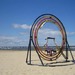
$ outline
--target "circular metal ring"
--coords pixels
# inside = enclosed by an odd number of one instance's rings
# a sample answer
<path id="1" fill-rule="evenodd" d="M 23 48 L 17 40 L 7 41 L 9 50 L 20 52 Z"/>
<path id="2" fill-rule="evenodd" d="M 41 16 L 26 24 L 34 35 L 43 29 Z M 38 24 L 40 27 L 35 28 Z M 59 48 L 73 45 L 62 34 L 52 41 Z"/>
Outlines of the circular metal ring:
<path id="1" fill-rule="evenodd" d="M 63 51 L 66 40 L 66 32 L 64 27 L 61 21 L 55 16 L 51 14 L 44 14 L 40 16 L 34 21 L 34 22 L 31 29 L 31 33 L 33 42 L 36 48 L 34 49 L 37 50 L 40 56 L 44 59 L 49 61 L 52 60 L 50 61 L 55 60 L 61 55 L 62 50 Z M 61 33 L 62 37 L 62 41 L 60 49 L 56 52 L 57 53 L 51 56 L 48 55 L 43 52 L 38 43 L 38 32 L 41 26 L 42 27 L 45 23 L 49 22 L 50 22 L 56 25 L 59 29 Z"/>

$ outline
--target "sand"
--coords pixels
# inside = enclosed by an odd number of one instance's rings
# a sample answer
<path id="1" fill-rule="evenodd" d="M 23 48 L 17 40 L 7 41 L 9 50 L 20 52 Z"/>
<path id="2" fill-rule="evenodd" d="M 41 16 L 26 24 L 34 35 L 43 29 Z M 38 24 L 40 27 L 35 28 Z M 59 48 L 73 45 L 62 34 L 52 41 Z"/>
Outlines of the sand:
<path id="1" fill-rule="evenodd" d="M 33 65 L 27 65 L 25 61 L 26 60 L 26 54 L 27 52 L 26 51 L 9 51 L 9 50 L 3 51 L 3 50 L 0 50 L 0 75 L 75 75 L 75 64 L 73 62 L 67 62 L 67 63 L 65 62 L 63 63 L 63 61 L 66 60 L 61 55 L 58 60 L 55 61 L 53 61 L 54 64 L 49 64 L 50 63 L 53 63 L 49 61 L 45 61 L 45 60 L 43 60 L 45 64 L 47 63 L 48 65 L 47 66 L 42 66 L 37 56 L 37 54 L 35 53 L 35 51 L 32 51 L 32 63 Z M 72 51 L 75 59 L 75 51 Z M 69 55 L 70 60 L 72 60 L 70 55 Z M 60 62 L 60 63 L 54 63 L 54 62 Z M 62 61 L 60 62 L 60 61 Z M 61 63 L 62 62 L 62 63 Z"/>

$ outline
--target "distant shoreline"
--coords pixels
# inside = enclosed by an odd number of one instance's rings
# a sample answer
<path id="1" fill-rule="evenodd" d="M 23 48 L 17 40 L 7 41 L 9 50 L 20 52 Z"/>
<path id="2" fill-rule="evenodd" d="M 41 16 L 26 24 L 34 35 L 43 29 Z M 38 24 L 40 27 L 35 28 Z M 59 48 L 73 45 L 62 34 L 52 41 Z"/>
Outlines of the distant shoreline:
<path id="1" fill-rule="evenodd" d="M 2 50 L 0 49 L 0 51 L 27 51 L 27 50 L 17 50 L 16 48 L 15 50 L 9 50 L 9 49 Z M 31 51 L 36 51 L 36 50 L 31 50 Z M 75 51 L 75 49 L 74 50 L 71 50 L 71 51 Z M 62 50 L 65 51 L 65 50 Z M 70 51 L 70 50 L 69 50 Z"/>
<path id="2" fill-rule="evenodd" d="M 7 50 L 20 51 L 27 51 L 28 49 L 28 47 L 26 46 L 0 46 L 0 50 Z M 73 51 L 75 51 L 75 46 L 70 46 L 70 49 Z M 32 52 L 34 49 L 33 45 L 31 48 Z M 55 46 L 51 46 L 49 47 L 55 48 Z M 41 49 L 43 49 L 43 46 L 40 46 Z"/>

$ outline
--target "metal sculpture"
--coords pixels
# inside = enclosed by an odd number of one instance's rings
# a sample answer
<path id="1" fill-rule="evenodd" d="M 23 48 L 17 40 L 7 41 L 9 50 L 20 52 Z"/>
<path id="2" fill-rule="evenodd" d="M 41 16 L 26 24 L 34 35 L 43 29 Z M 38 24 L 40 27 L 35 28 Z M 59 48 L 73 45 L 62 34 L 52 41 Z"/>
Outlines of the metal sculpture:
<path id="1" fill-rule="evenodd" d="M 70 48 L 67 40 L 67 36 L 66 31 L 61 21 L 55 16 L 51 14 L 44 14 L 40 16 L 39 16 L 34 22 L 31 28 L 30 32 L 30 36 L 28 48 L 27 54 L 26 61 L 27 64 L 31 64 L 31 44 L 33 44 L 33 45 L 40 60 L 42 64 L 43 66 L 44 64 L 42 60 L 43 59 L 48 61 L 52 61 L 58 59 L 62 54 L 63 56 L 66 60 L 67 62 L 68 60 L 68 51 Z M 55 38 L 49 36 L 44 40 L 47 40 L 46 44 L 43 46 L 45 47 L 43 51 L 42 47 L 41 49 L 38 42 L 38 32 L 41 27 L 46 23 L 49 22 L 55 24 L 58 28 L 62 36 L 62 42 L 60 47 L 58 46 L 57 45 L 55 41 Z M 55 44 L 56 49 L 55 47 L 55 49 L 48 48 L 48 44 L 47 44 L 49 39 L 53 40 Z M 64 48 L 66 48 L 66 56 L 63 52 Z M 74 58 L 72 54 L 71 49 L 70 51 L 71 55 L 74 62 Z"/>

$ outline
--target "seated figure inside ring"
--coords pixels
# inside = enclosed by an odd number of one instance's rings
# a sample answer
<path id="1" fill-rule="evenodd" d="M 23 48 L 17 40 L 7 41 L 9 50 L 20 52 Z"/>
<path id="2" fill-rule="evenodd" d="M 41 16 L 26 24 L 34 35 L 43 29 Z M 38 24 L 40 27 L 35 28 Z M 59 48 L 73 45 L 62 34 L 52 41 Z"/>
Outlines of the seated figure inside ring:
<path id="1" fill-rule="evenodd" d="M 48 37 L 44 40 L 47 40 L 46 44 L 44 45 L 45 49 L 45 51 L 48 53 L 46 54 L 51 56 L 55 54 L 56 52 L 53 47 L 52 49 L 49 45 L 48 47 L 48 39 L 56 39 L 54 38 Z"/>

